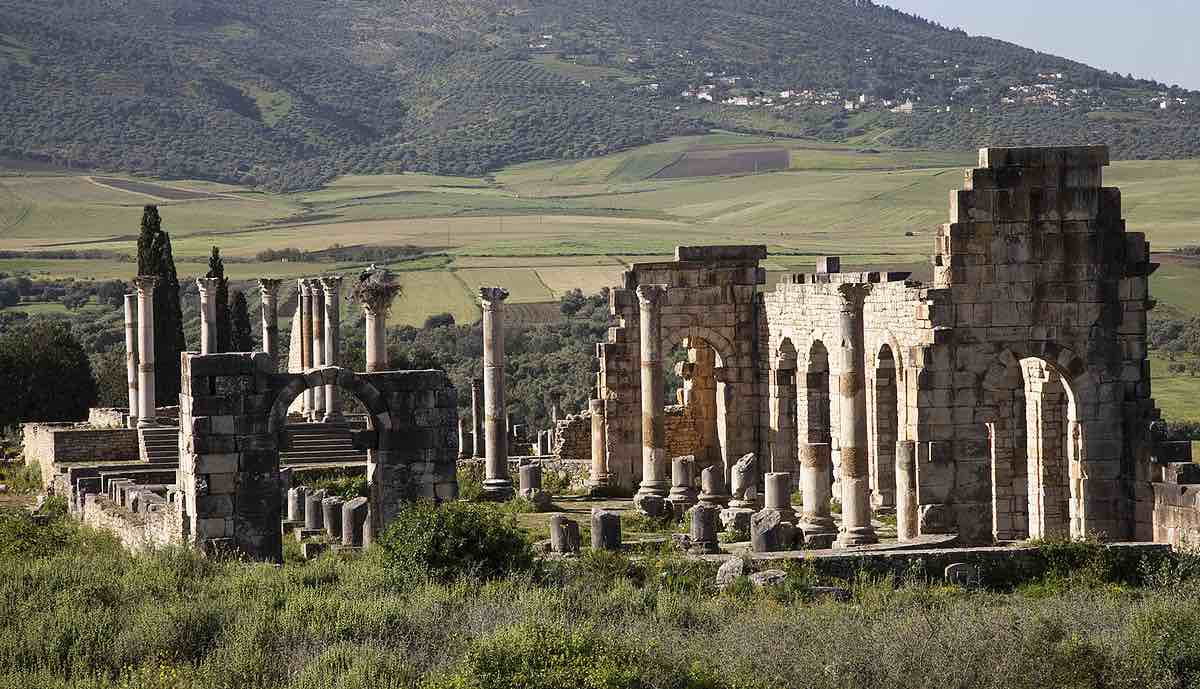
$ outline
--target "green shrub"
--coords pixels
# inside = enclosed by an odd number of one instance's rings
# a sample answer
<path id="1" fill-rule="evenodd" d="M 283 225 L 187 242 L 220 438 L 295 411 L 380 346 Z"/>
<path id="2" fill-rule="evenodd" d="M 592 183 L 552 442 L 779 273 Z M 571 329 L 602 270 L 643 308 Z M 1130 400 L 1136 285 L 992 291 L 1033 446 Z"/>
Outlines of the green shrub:
<path id="1" fill-rule="evenodd" d="M 479 499 L 483 491 L 484 467 L 482 461 L 458 468 L 456 477 L 458 484 L 460 500 L 475 500 Z"/>
<path id="2" fill-rule="evenodd" d="M 304 481 L 307 486 L 315 490 L 325 489 L 330 496 L 336 496 L 347 500 L 359 497 L 369 497 L 369 485 L 365 475 L 356 475 L 354 476 L 339 476 L 325 477 Z"/>
<path id="3" fill-rule="evenodd" d="M 438 506 L 428 501 L 419 501 L 402 509 L 379 541 L 390 565 L 405 576 L 418 580 L 445 582 L 464 577 L 486 580 L 496 579 L 532 569 L 534 562 L 533 551 L 512 516 L 489 504 L 452 502 Z"/>

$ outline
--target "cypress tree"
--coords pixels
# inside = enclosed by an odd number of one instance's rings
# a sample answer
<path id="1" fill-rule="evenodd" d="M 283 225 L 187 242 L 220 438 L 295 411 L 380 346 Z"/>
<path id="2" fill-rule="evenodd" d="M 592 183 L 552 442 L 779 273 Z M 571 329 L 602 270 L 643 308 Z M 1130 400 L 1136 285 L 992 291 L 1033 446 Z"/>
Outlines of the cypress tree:
<path id="1" fill-rule="evenodd" d="M 231 313 L 230 319 L 231 323 L 231 351 L 242 352 L 254 351 L 253 332 L 249 315 L 248 302 L 243 291 L 238 290 L 233 292 L 229 309 Z"/>
<path id="2" fill-rule="evenodd" d="M 223 261 L 220 256 L 218 247 L 213 246 L 209 262 L 209 269 L 205 277 L 219 279 L 218 287 L 216 295 L 216 334 L 217 338 L 216 347 L 216 352 L 242 351 L 232 348 L 232 334 L 230 318 L 230 304 L 228 288 L 228 281 L 225 275 Z"/>
<path id="3" fill-rule="evenodd" d="M 177 404 L 180 388 L 180 354 L 186 347 L 183 329 L 183 323 L 179 292 L 179 283 L 169 236 L 161 227 L 161 220 L 156 205 L 146 205 L 144 210 L 138 242 L 138 274 L 158 276 L 154 297 L 156 401 L 159 405 L 166 406 Z"/>

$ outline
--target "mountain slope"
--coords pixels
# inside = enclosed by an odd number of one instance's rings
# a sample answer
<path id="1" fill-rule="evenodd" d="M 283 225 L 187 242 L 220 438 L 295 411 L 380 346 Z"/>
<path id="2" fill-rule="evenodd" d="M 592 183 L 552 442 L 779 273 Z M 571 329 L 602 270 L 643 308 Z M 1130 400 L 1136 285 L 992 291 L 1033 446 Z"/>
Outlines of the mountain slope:
<path id="1" fill-rule="evenodd" d="M 0 0 L 0 155 L 85 166 L 263 184 L 276 189 L 313 187 L 340 173 L 404 170 L 477 175 L 520 160 L 596 155 L 714 126 L 843 140 L 950 148 L 990 143 L 1109 142 L 1120 158 L 1200 155 L 1200 143 L 1190 133 L 1200 117 L 1193 94 L 1109 73 L 991 39 L 974 38 L 863 0 L 319 0 L 243 0 L 126 0 L 120 3 L 34 3 L 27 0 Z M 905 100 L 915 104 L 913 115 L 888 111 Z M 846 99 L 861 101 L 862 109 L 845 110 Z M 780 91 L 821 95 L 781 98 Z M 712 101 L 681 95 L 704 91 Z"/>

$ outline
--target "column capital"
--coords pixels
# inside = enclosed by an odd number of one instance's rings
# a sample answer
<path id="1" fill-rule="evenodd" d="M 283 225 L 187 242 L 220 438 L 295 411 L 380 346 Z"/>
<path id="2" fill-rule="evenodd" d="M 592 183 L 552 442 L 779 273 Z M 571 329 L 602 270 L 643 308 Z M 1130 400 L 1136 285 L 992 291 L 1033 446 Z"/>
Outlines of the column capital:
<path id="1" fill-rule="evenodd" d="M 277 298 L 279 288 L 282 283 L 282 279 L 268 278 L 260 278 L 258 281 L 261 294 L 264 300 Z"/>
<path id="2" fill-rule="evenodd" d="M 401 292 L 401 286 L 396 283 L 370 282 L 360 282 L 355 291 L 355 298 L 369 315 L 378 316 L 387 314 L 396 295 Z"/>
<path id="3" fill-rule="evenodd" d="M 220 278 L 212 277 L 203 277 L 201 278 L 196 278 L 196 284 L 202 297 L 209 297 L 216 294 L 221 282 Z"/>
<path id="4" fill-rule="evenodd" d="M 343 276 L 322 276 L 319 280 L 326 295 L 327 300 L 331 293 L 336 296 L 338 292 L 340 292 L 343 280 Z"/>
<path id="5" fill-rule="evenodd" d="M 314 296 L 322 297 L 324 292 L 321 280 L 318 278 L 311 278 L 308 280 L 310 293 Z"/>
<path id="6" fill-rule="evenodd" d="M 308 278 L 301 278 L 297 280 L 297 284 L 298 292 L 303 296 L 307 296 L 311 294 L 311 290 L 310 281 Z"/>
<path id="7" fill-rule="evenodd" d="M 484 382 L 482 378 L 472 378 L 471 382 L 471 386 L 473 390 L 478 390 L 482 391 L 484 386 Z"/>
<path id="8" fill-rule="evenodd" d="M 153 293 L 159 280 L 158 276 L 150 275 L 140 275 L 131 280 L 140 295 L 151 294 Z"/>
<path id="9" fill-rule="evenodd" d="M 857 310 L 861 309 L 866 298 L 872 291 L 873 285 L 866 283 L 843 283 L 836 287 L 842 298 L 841 306 L 843 310 Z"/>
<path id="10" fill-rule="evenodd" d="M 496 310 L 509 296 L 508 290 L 500 287 L 480 287 L 479 292 L 482 308 L 485 310 Z"/>
<path id="11" fill-rule="evenodd" d="M 655 306 L 660 305 L 668 290 L 667 285 L 652 285 L 638 285 L 636 292 L 641 306 Z"/>

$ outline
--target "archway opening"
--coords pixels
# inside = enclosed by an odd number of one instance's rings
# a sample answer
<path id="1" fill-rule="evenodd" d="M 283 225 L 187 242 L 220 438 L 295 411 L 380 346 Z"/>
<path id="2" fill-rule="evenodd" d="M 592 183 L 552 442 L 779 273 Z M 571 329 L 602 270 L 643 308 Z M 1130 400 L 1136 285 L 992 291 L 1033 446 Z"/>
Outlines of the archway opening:
<path id="1" fill-rule="evenodd" d="M 896 444 L 899 438 L 899 368 L 892 350 L 888 344 L 883 344 L 875 360 L 873 393 L 874 403 L 874 413 L 870 419 L 871 451 L 870 455 L 869 476 L 873 509 L 883 511 L 894 511 L 896 504 L 896 477 L 895 458 Z"/>
<path id="2" fill-rule="evenodd" d="M 1048 538 L 1078 538 L 1083 536 L 1082 427 L 1070 382 L 1056 365 L 1037 356 L 1005 361 L 1002 373 L 993 372 L 985 386 L 986 398 L 983 402 L 991 417 L 987 425 L 992 474 L 993 534 L 997 541 Z"/>
<path id="3" fill-rule="evenodd" d="M 1025 401 L 1029 538 L 1074 538 L 1083 536 L 1080 494 L 1080 426 L 1070 385 L 1056 368 L 1039 358 L 1021 359 Z"/>
<path id="4" fill-rule="evenodd" d="M 725 412 L 723 383 L 719 381 L 721 356 L 706 340 L 696 337 L 682 336 L 677 339 L 669 336 L 664 344 L 669 346 L 664 357 L 667 410 L 667 440 L 669 456 L 694 455 L 698 471 L 711 466 L 724 466 L 725 442 L 724 426 Z"/>

